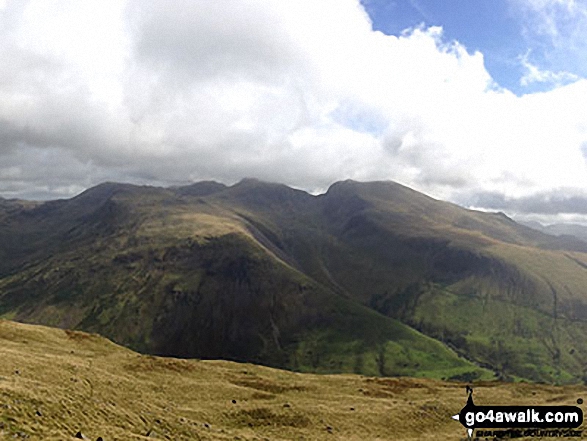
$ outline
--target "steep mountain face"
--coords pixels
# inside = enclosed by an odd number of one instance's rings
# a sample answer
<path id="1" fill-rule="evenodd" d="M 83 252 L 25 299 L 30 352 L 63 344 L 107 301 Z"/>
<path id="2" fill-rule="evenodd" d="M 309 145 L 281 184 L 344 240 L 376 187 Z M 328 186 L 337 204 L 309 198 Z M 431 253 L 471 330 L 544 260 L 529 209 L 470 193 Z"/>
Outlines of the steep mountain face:
<path id="1" fill-rule="evenodd" d="M 380 375 L 419 375 L 449 378 L 489 378 L 494 371 L 498 376 L 553 382 L 581 381 L 587 374 L 587 244 L 547 235 L 520 225 L 501 214 L 479 213 L 430 198 L 393 182 L 337 182 L 323 195 L 315 196 L 281 185 L 247 179 L 231 187 L 209 182 L 168 189 L 106 183 L 71 199 L 19 206 L 0 204 L 0 317 L 102 333 L 120 343 L 145 352 L 184 357 L 221 358 L 255 362 L 305 371 L 352 372 Z"/>

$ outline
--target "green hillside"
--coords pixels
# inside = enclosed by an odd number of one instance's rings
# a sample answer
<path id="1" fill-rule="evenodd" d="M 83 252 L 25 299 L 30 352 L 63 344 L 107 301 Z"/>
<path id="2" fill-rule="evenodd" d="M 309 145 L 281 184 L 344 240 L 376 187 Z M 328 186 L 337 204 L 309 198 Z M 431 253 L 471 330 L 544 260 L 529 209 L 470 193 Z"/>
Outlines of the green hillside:
<path id="1" fill-rule="evenodd" d="M 462 379 L 491 378 L 494 374 L 503 378 L 566 383 L 587 380 L 587 244 L 547 235 L 519 225 L 502 214 L 476 212 L 431 198 L 392 182 L 359 183 L 351 181 L 336 183 L 323 195 L 315 196 L 282 185 L 246 180 L 230 187 L 211 182 L 167 189 L 108 183 L 95 187 L 72 199 L 35 204 L 0 203 L 0 315 L 5 318 L 100 333 L 131 348 L 150 354 L 246 361 L 307 372 L 350 372 L 384 376 L 405 375 Z"/>

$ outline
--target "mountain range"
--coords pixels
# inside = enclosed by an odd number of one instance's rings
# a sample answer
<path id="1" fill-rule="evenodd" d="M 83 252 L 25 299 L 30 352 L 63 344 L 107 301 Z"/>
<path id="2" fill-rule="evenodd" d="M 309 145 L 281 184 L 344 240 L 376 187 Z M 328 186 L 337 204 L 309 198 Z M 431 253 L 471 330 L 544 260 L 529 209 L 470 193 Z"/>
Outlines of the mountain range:
<path id="1" fill-rule="evenodd" d="M 384 376 L 404 375 L 467 380 L 496 378 L 558 383 L 575 383 L 587 380 L 587 244 L 570 236 L 555 237 L 516 223 L 502 213 L 480 213 L 434 199 L 396 183 L 343 181 L 333 184 L 325 194 L 314 195 L 282 185 L 246 179 L 232 186 L 207 181 L 173 189 L 112 183 L 101 184 L 67 200 L 36 202 L 0 199 L 0 318 L 98 333 L 142 353 L 179 357 L 246 361 L 305 372 L 348 372 Z"/>
<path id="2" fill-rule="evenodd" d="M 520 221 L 520 223 L 536 230 L 549 234 L 557 236 L 572 236 L 583 241 L 587 242 L 587 226 L 579 224 L 567 223 L 559 223 L 544 225 L 535 221 Z"/>

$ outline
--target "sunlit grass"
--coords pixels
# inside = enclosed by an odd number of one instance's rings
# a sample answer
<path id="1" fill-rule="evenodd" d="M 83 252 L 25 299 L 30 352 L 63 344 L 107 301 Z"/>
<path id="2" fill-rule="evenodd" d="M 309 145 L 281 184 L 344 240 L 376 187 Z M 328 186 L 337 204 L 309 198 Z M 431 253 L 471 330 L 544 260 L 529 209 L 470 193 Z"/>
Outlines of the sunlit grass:
<path id="1" fill-rule="evenodd" d="M 106 441 L 113 440 L 146 439 L 147 434 L 156 439 L 187 440 L 300 440 L 418 440 L 459 439 L 464 437 L 464 428 L 450 418 L 462 408 L 466 401 L 465 384 L 422 379 L 398 378 L 376 378 L 353 375 L 323 375 L 294 373 L 252 365 L 218 361 L 179 360 L 140 355 L 94 335 L 0 321 L 0 439 L 29 437 L 33 440 L 70 440 L 79 431 L 93 441 L 100 436 Z M 476 404 L 554 404 L 575 405 L 577 399 L 586 395 L 587 389 L 577 386 L 562 388 L 540 385 L 492 383 L 480 383 L 474 386 Z"/>

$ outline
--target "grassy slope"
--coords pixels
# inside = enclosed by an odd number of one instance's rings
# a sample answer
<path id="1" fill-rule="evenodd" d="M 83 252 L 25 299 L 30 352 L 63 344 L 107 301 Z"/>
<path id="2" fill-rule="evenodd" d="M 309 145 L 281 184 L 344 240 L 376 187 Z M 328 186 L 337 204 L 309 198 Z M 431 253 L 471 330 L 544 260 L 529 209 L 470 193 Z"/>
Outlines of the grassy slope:
<path id="1" fill-rule="evenodd" d="M 418 210 L 412 207 L 406 220 L 390 229 L 389 213 L 396 213 L 398 209 L 385 208 L 386 200 L 374 200 L 371 195 L 366 195 L 378 208 L 376 218 L 379 222 L 378 243 L 388 230 L 394 238 L 400 232 L 425 242 L 432 257 L 423 260 L 421 251 L 411 263 L 406 259 L 410 268 L 420 267 L 419 275 L 426 283 L 413 278 L 412 285 L 404 281 L 404 290 L 398 289 L 400 301 L 391 294 L 390 306 L 384 312 L 397 317 L 434 337 L 446 342 L 471 358 L 498 371 L 505 376 L 521 377 L 532 380 L 563 383 L 586 379 L 585 364 L 587 357 L 586 333 L 587 329 L 587 272 L 582 264 L 587 255 L 583 252 L 563 250 L 567 243 L 556 243 L 497 215 L 472 212 L 435 201 L 420 200 L 420 220 L 413 216 Z M 371 286 L 371 292 L 383 293 L 392 283 Z M 420 226 L 421 232 L 414 234 L 413 225 Z M 386 262 L 385 253 L 378 261 Z M 386 277 L 372 278 L 381 282 Z M 407 257 L 410 251 L 409 247 L 403 255 Z M 358 242 L 366 240 L 360 234 Z M 410 201 L 424 198 L 420 195 Z"/>
<path id="2" fill-rule="evenodd" d="M 563 383 L 580 379 L 587 380 L 585 368 L 587 349 L 586 339 L 587 323 L 585 316 L 585 286 L 587 282 L 585 269 L 571 259 L 585 259 L 585 254 L 543 250 L 515 245 L 500 244 L 489 249 L 487 253 L 510 264 L 516 271 L 510 272 L 506 281 L 496 281 L 496 277 L 470 277 L 453 284 L 436 286 L 421 294 L 418 304 L 414 309 L 412 321 L 419 323 L 418 329 L 427 326 L 437 337 L 444 332 L 456 344 L 478 361 L 495 364 L 502 373 L 539 381 L 552 381 Z"/>
<path id="3" fill-rule="evenodd" d="M 140 355 L 96 335 L 0 321 L 0 438 L 24 438 L 53 441 L 71 439 L 79 431 L 92 440 L 102 437 L 105 441 L 152 439 L 187 440 L 332 440 L 428 440 L 465 438 L 463 426 L 449 418 L 462 408 L 467 399 L 463 384 L 411 378 L 382 379 L 351 375 L 322 375 L 293 373 L 259 366 L 221 361 L 182 360 Z M 508 405 L 575 405 L 577 398 L 586 396 L 587 388 L 580 386 L 564 387 L 503 383 L 480 383 L 475 386 L 475 404 Z"/>

